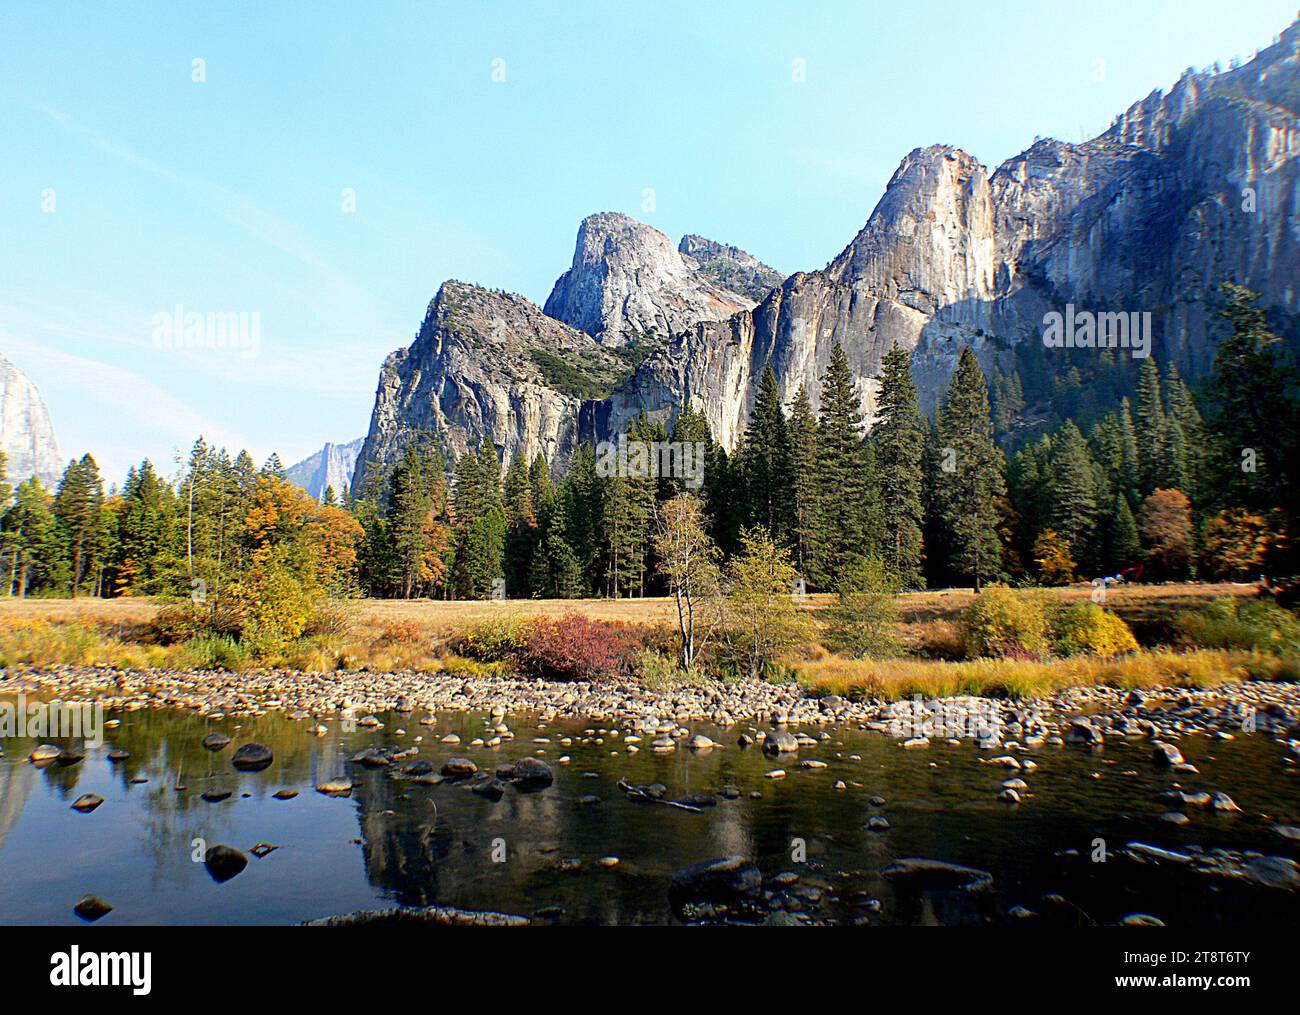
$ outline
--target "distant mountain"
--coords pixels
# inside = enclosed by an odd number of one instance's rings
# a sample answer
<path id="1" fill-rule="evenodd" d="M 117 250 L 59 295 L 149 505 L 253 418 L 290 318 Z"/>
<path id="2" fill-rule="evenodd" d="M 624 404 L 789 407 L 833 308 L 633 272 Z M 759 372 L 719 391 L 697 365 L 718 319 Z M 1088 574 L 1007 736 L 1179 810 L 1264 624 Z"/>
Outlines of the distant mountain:
<path id="1" fill-rule="evenodd" d="M 462 326 L 439 308 L 448 282 L 413 345 L 390 356 L 383 369 L 363 461 L 387 462 L 415 429 L 433 432 L 453 455 L 487 437 L 510 459 L 544 453 L 555 469 L 568 461 L 578 443 L 616 436 L 643 412 L 668 424 L 688 404 L 704 411 L 715 438 L 730 450 L 739 443 L 764 368 L 771 362 L 787 405 L 803 385 L 817 409 L 821 380 L 837 343 L 846 352 L 864 412 L 872 418 L 881 359 L 896 344 L 908 351 L 923 407 L 935 409 L 964 347 L 975 350 L 995 391 L 1014 373 L 1023 385 L 1026 414 L 1074 416 L 1123 392 L 1136 373 L 1135 357 L 1043 346 L 1045 316 L 1072 307 L 1109 316 L 1150 314 L 1150 353 L 1193 380 L 1205 376 L 1213 359 L 1220 283 L 1233 281 L 1256 290 L 1278 333 L 1300 343 L 1300 26 L 1298 21 L 1247 63 L 1222 71 L 1187 71 L 1168 92 L 1156 90 L 1118 116 L 1108 131 L 1079 145 L 1046 138 L 994 168 L 947 144 L 918 148 L 904 158 L 863 228 L 827 267 L 784 278 L 738 249 L 687 235 L 676 249 L 664 234 L 621 214 L 602 213 L 583 220 L 571 266 L 557 281 L 542 311 L 521 297 L 485 295 Z M 625 361 L 619 377 L 610 353 Z"/>
<path id="2" fill-rule="evenodd" d="M 65 464 L 61 458 L 48 411 L 35 385 L 8 360 L 0 355 L 0 449 L 6 454 L 6 472 L 10 483 L 14 486 L 36 474 L 47 486 L 53 486 L 59 481 Z"/>
<path id="3" fill-rule="evenodd" d="M 317 500 L 321 500 L 327 488 L 332 487 L 337 498 L 341 500 L 349 490 L 358 455 L 364 442 L 364 438 L 358 438 L 346 444 L 326 443 L 320 451 L 288 468 L 286 473 L 289 480 L 304 489 Z"/>

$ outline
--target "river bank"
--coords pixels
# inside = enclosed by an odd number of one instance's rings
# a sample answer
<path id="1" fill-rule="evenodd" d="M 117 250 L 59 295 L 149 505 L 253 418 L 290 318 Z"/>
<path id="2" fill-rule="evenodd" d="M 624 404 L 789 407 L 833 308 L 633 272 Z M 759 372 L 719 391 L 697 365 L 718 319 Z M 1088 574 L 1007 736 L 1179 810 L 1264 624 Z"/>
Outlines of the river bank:
<path id="1" fill-rule="evenodd" d="M 853 700 L 837 695 L 812 696 L 799 684 L 755 681 L 715 682 L 654 689 L 632 681 L 602 683 L 549 681 L 491 674 L 466 677 L 443 674 L 342 672 L 324 674 L 274 669 L 236 674 L 225 672 L 141 671 L 66 666 L 0 670 L 0 694 L 99 703 L 107 710 L 178 709 L 208 717 L 253 717 L 276 711 L 302 723 L 342 719 L 365 723 L 376 713 L 391 712 L 428 725 L 440 712 L 481 713 L 488 718 L 527 713 L 545 723 L 563 717 L 615 725 L 625 732 L 663 737 L 662 750 L 690 736 L 685 724 L 704 721 L 720 728 L 746 727 L 751 737 L 767 726 L 854 724 L 904 740 L 965 738 L 991 742 L 1100 744 L 1107 735 L 1169 739 L 1199 733 L 1229 737 L 1245 732 L 1264 732 L 1292 742 L 1300 736 L 1300 683 L 1230 680 L 1205 687 L 1156 686 L 1143 689 L 1100 685 L 1067 687 L 1043 696 L 1012 699 L 969 695 Z M 1080 730 L 1080 718 L 1093 728 L 1092 734 Z"/>

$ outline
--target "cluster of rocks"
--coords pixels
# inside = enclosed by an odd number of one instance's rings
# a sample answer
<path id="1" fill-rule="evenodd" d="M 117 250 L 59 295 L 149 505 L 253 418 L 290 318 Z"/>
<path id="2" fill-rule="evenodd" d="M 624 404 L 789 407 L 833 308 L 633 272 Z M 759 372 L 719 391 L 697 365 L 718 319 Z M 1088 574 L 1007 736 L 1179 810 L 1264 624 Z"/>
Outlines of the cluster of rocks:
<path id="1" fill-rule="evenodd" d="M 778 727 L 856 724 L 892 736 L 911 746 L 923 746 L 931 739 L 975 739 L 985 746 L 1013 741 L 1031 747 L 1045 743 L 1099 746 L 1109 737 L 1143 736 L 1166 742 L 1197 732 L 1223 737 L 1258 731 L 1300 741 L 1300 684 L 1231 681 L 1213 688 L 1134 691 L 1104 687 L 1075 687 L 1027 702 L 963 696 L 936 700 L 854 701 L 836 696 L 808 697 L 799 686 L 750 681 L 654 691 L 635 683 L 558 682 L 505 676 L 451 677 L 445 674 L 344 672 L 324 674 L 272 669 L 243 674 L 54 666 L 38 668 L 11 668 L 0 673 L 0 691 L 32 693 L 69 700 L 94 699 L 107 709 L 180 708 L 202 714 L 247 717 L 278 710 L 297 718 L 349 714 L 369 717 L 387 711 L 534 713 L 542 723 L 573 715 L 624 726 L 659 752 L 683 746 L 702 751 L 719 745 L 684 728 L 683 723 L 705 721 L 721 727 L 766 722 Z"/>

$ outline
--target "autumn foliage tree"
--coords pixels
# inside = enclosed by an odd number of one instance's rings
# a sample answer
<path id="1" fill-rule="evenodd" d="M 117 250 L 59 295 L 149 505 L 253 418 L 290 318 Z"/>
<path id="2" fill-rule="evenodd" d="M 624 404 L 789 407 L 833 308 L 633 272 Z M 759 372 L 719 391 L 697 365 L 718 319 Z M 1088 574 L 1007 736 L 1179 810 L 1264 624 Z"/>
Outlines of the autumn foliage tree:
<path id="1" fill-rule="evenodd" d="M 1193 526 L 1190 501 L 1181 491 L 1169 489 L 1157 489 L 1144 500 L 1138 523 L 1139 532 L 1147 551 L 1147 559 L 1158 574 L 1168 578 L 1179 578 L 1187 576 L 1191 559 Z"/>

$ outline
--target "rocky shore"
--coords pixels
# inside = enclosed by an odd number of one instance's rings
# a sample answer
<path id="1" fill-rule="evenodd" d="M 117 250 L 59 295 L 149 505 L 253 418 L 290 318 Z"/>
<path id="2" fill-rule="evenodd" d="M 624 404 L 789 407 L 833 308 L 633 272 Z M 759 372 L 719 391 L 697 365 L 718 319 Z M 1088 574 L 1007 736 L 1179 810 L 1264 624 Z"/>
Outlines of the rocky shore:
<path id="1" fill-rule="evenodd" d="M 1008 744 L 1030 748 L 1044 743 L 1098 746 L 1109 737 L 1145 737 L 1164 742 L 1197 733 L 1227 738 L 1246 732 L 1262 732 L 1286 741 L 1300 757 L 1300 684 L 1237 681 L 1205 689 L 1159 688 L 1142 691 L 1095 686 L 1072 688 L 1026 702 L 972 697 L 891 701 L 807 697 L 798 685 L 749 681 L 680 687 L 658 692 L 635 683 L 558 682 L 497 676 L 455 677 L 443 674 L 349 672 L 324 674 L 277 670 L 247 673 L 125 670 L 57 666 L 0 670 L 0 693 L 103 704 L 104 709 L 178 708 L 202 715 L 244 717 L 278 711 L 303 721 L 345 716 L 359 720 L 387 712 L 431 716 L 441 712 L 536 715 L 542 721 L 571 716 L 623 727 L 632 732 L 659 735 L 661 750 L 687 744 L 686 722 L 707 722 L 721 727 L 858 725 L 892 736 L 910 748 L 924 747 L 930 740 L 972 739 L 988 747 Z M 1179 764 L 1176 749 L 1169 755 L 1171 767 Z"/>

